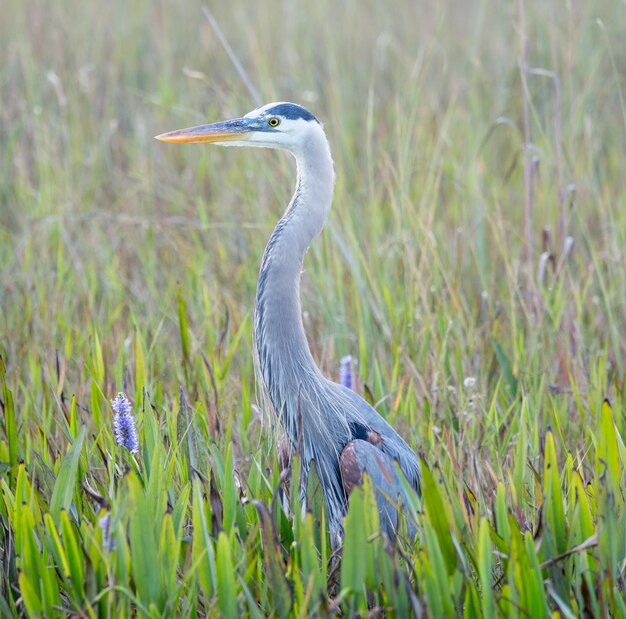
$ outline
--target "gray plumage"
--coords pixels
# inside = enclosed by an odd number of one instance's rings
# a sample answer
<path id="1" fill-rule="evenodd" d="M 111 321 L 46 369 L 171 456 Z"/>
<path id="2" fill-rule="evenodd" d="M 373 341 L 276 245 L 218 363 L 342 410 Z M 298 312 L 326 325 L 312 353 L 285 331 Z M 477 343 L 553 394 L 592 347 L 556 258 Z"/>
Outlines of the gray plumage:
<path id="1" fill-rule="evenodd" d="M 255 305 L 254 332 L 254 352 L 255 370 L 264 408 L 276 419 L 287 436 L 291 451 L 301 444 L 303 468 L 301 494 L 303 498 L 310 462 L 314 461 L 326 499 L 331 537 L 335 547 L 341 540 L 348 495 L 355 483 L 360 483 L 364 472 L 369 474 L 375 486 L 381 529 L 392 537 L 397 523 L 396 501 L 406 497 L 393 463 L 396 462 L 412 487 L 419 493 L 419 464 L 415 453 L 388 423 L 358 394 L 324 377 L 312 357 L 302 323 L 299 289 L 304 256 L 310 244 L 323 228 L 331 205 L 335 178 L 329 146 L 321 125 L 309 111 L 290 102 L 265 105 L 240 119 L 165 134 L 159 139 L 178 142 L 214 142 L 226 145 L 247 145 L 286 149 L 296 157 L 297 181 L 294 196 L 270 237 L 261 262 Z"/>

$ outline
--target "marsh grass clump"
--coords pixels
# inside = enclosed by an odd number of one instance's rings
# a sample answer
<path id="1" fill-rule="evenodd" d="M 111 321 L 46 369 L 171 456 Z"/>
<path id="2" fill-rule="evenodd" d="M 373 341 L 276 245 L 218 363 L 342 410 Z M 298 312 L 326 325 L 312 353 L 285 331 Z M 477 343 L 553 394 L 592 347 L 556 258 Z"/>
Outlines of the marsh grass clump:
<path id="1" fill-rule="evenodd" d="M 256 401 L 251 347 L 252 309 L 260 255 L 292 187 L 291 161 L 277 154 L 197 149 L 166 151 L 151 137 L 169 128 L 238 115 L 253 106 L 219 43 L 195 3 L 50 3 L 7 0 L 0 4 L 0 554 L 0 617 L 238 617 L 243 616 L 626 617 L 626 416 L 626 268 L 624 45 L 626 14 L 610 0 L 560 4 L 538 1 L 347 2 L 282 3 L 214 4 L 214 16 L 265 99 L 299 101 L 323 120 L 335 160 L 338 185 L 329 227 L 307 254 L 302 282 L 304 321 L 313 355 L 328 377 L 336 374 L 341 351 L 351 350 L 360 390 L 422 457 L 422 500 L 409 494 L 395 547 L 379 535 L 369 483 L 352 495 L 341 556 L 332 555 L 321 490 L 311 474 L 306 513 L 299 504 L 297 455 L 286 478 Z M 108 400 L 121 384 L 126 395 Z"/>

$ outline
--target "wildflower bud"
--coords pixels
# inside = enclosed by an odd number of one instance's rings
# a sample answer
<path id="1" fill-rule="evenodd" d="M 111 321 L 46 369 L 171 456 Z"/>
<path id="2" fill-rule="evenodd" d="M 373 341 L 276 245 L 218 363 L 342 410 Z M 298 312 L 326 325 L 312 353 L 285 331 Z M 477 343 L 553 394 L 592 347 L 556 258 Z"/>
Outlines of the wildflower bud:
<path id="1" fill-rule="evenodd" d="M 349 355 L 343 357 L 340 361 L 339 378 L 339 383 L 343 386 L 351 389 L 353 388 L 352 371 L 352 357 Z"/>
<path id="2" fill-rule="evenodd" d="M 111 519 L 110 513 L 106 513 L 103 517 L 99 519 L 98 523 L 102 530 L 102 541 L 103 547 L 106 551 L 110 552 L 116 549 L 116 544 L 112 534 Z"/>

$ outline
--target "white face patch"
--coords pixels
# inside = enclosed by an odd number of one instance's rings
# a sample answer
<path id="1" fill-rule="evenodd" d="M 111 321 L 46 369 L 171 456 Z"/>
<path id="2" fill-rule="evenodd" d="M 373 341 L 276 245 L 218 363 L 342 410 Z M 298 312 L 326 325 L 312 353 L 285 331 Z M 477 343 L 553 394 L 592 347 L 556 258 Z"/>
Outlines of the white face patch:
<path id="1" fill-rule="evenodd" d="M 294 120 L 277 115 L 268 114 L 264 112 L 257 114 L 256 111 L 246 117 L 252 119 L 258 119 L 262 126 L 267 124 L 267 130 L 252 131 L 246 139 L 245 145 L 263 147 L 285 149 L 297 152 L 303 147 L 310 138 L 312 132 L 321 131 L 321 127 L 317 121 L 309 121 L 299 118 Z M 278 118 L 280 122 L 275 128 L 268 123 L 271 118 Z M 243 143 L 231 142 L 232 145 L 243 145 Z"/>

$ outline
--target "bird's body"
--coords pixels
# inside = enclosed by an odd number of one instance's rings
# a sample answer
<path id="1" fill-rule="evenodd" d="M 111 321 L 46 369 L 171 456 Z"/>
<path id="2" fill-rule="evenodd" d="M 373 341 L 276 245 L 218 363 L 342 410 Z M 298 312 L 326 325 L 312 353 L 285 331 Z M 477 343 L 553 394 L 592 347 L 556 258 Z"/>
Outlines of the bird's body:
<path id="1" fill-rule="evenodd" d="M 370 475 L 376 490 L 381 529 L 390 535 L 394 534 L 397 521 L 396 501 L 405 494 L 394 465 L 395 460 L 413 488 L 419 493 L 419 464 L 415 453 L 388 423 L 358 394 L 324 377 L 312 357 L 302 323 L 299 288 L 304 256 L 311 242 L 323 230 L 332 201 L 334 186 L 334 169 L 328 142 L 321 125 L 309 111 L 292 103 L 274 103 L 255 110 L 241 119 L 164 134 L 160 139 L 177 142 L 215 142 L 227 145 L 250 145 L 287 149 L 294 155 L 297 163 L 297 181 L 295 193 L 287 209 L 272 233 L 262 259 L 256 296 L 254 326 L 254 346 L 255 368 L 264 405 L 286 433 L 291 451 L 300 446 L 304 471 L 302 489 L 305 485 L 310 464 L 313 460 L 326 498 L 332 539 L 336 542 L 340 539 L 348 496 L 354 485 L 361 483 L 364 471 Z"/>

